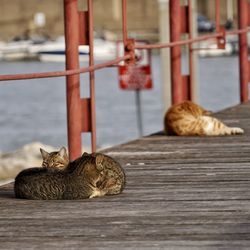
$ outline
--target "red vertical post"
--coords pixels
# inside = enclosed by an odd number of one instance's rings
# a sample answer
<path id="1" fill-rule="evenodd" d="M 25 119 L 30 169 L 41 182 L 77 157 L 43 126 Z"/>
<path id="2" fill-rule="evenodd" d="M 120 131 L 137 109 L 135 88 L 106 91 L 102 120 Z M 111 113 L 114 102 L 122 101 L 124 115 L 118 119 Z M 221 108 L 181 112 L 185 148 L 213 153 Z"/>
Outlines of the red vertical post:
<path id="1" fill-rule="evenodd" d="M 135 40 L 130 38 L 130 39 L 128 38 L 127 25 L 127 0 L 122 0 L 122 27 L 123 39 L 124 51 L 124 55 L 129 55 L 132 57 L 129 59 L 125 60 L 125 65 L 134 64 L 135 62 L 135 52 L 134 50 Z"/>
<path id="2" fill-rule="evenodd" d="M 217 38 L 217 48 L 220 49 L 225 49 L 226 44 L 225 33 L 225 29 L 222 25 L 221 27 L 220 20 L 220 15 L 221 11 L 219 10 L 221 10 L 220 5 L 220 0 L 216 0 L 215 5 L 215 13 L 216 27 L 216 31 L 217 33 L 221 33 L 222 35 L 218 37 Z"/>
<path id="3" fill-rule="evenodd" d="M 248 79 L 249 75 L 248 56 L 248 52 L 247 35 L 246 33 L 243 33 L 239 34 L 239 65 L 240 85 L 240 98 L 241 102 L 247 102 L 248 100 Z M 247 28 L 248 24 L 248 4 L 247 0 L 238 0 L 238 23 L 239 29 L 243 29 Z"/>
<path id="4" fill-rule="evenodd" d="M 75 75 L 71 75 L 66 77 L 67 103 L 67 114 L 68 136 L 69 158 L 73 160 L 81 155 L 81 116 L 80 93 L 80 78 L 79 73 Z M 66 54 L 66 68 L 67 70 L 79 68 L 79 60 L 78 45 L 79 39 L 78 20 L 78 7 L 77 0 L 64 0 L 64 14 L 65 32 Z"/>
<path id="5" fill-rule="evenodd" d="M 90 90 L 90 94 L 91 118 L 91 136 L 92 148 L 92 152 L 95 152 L 96 150 L 96 122 L 95 103 L 95 75 L 94 71 L 90 72 L 89 71 Z M 93 66 L 94 64 L 94 38 L 93 31 L 94 33 L 93 20 L 93 2 L 92 0 L 88 0 L 88 8 L 89 32 L 89 66 Z"/>
<path id="6" fill-rule="evenodd" d="M 127 4 L 126 0 L 122 0 L 122 26 L 123 36 L 123 40 L 124 46 L 126 45 L 128 37 L 127 32 Z"/>
<path id="7" fill-rule="evenodd" d="M 216 31 L 217 33 L 220 32 L 220 0 L 216 0 L 215 5 L 215 13 L 216 27 Z"/>
<path id="8" fill-rule="evenodd" d="M 182 95 L 182 85 L 181 64 L 181 47 L 179 46 L 175 46 L 170 49 L 171 67 L 171 72 L 172 94 L 172 102 L 173 104 L 181 102 L 183 100 Z M 180 41 L 181 37 L 181 10 L 180 1 L 178 0 L 170 0 L 170 41 L 173 42 Z"/>
<path id="9" fill-rule="evenodd" d="M 194 68 L 193 51 L 193 45 L 191 42 L 188 46 L 189 50 L 189 77 L 190 75 L 189 81 L 190 85 L 189 86 L 189 92 L 190 98 L 193 102 L 195 98 L 194 95 Z M 188 27 L 189 33 L 188 35 L 189 39 L 193 39 L 193 12 L 192 7 L 193 9 L 192 0 L 188 0 Z"/>

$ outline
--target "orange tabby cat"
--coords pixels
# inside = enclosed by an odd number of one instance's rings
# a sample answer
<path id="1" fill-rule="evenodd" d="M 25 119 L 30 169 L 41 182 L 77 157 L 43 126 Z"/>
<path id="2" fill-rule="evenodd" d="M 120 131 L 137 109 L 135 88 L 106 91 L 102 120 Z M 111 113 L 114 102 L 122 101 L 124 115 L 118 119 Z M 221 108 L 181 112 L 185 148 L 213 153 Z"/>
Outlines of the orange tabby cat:
<path id="1" fill-rule="evenodd" d="M 165 115 L 164 122 L 165 132 L 170 135 L 191 136 L 191 135 L 212 136 L 223 135 L 242 134 L 244 133 L 243 129 L 236 127 L 229 127 L 224 124 L 216 118 L 209 116 L 213 113 L 204 109 L 198 105 L 190 101 L 185 101 L 181 103 L 174 105 L 168 109 Z"/>

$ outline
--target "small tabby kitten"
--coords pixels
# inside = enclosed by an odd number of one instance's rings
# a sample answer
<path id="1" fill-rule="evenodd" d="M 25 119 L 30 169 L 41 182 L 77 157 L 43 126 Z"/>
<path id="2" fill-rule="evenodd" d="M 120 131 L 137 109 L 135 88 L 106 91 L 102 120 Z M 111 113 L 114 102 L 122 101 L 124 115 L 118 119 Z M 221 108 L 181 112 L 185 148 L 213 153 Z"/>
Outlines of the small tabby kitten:
<path id="1" fill-rule="evenodd" d="M 49 153 L 44 150 L 45 149 L 40 148 L 40 150 L 42 157 L 43 160 L 42 165 L 44 167 L 54 168 L 63 169 L 69 164 L 69 158 L 65 147 L 63 147 L 58 151 L 51 152 Z"/>
<path id="2" fill-rule="evenodd" d="M 227 126 L 217 119 L 211 116 L 211 112 L 204 109 L 198 105 L 190 101 L 184 101 L 184 102 L 172 106 L 166 113 L 164 119 L 164 124 L 165 132 L 170 135 L 190 136 L 194 135 L 207 136 L 229 135 L 238 134 L 242 134 L 244 133 L 243 129 L 236 127 L 229 127 Z"/>
<path id="3" fill-rule="evenodd" d="M 45 200 L 64 199 L 82 199 L 95 197 L 104 195 L 105 193 L 97 187 L 97 185 L 103 177 L 104 173 L 102 164 L 103 156 L 99 155 L 94 156 L 85 154 L 84 159 L 81 157 L 69 164 L 67 171 L 52 167 L 34 168 L 26 169 L 20 172 L 15 179 L 14 188 L 16 198 Z"/>

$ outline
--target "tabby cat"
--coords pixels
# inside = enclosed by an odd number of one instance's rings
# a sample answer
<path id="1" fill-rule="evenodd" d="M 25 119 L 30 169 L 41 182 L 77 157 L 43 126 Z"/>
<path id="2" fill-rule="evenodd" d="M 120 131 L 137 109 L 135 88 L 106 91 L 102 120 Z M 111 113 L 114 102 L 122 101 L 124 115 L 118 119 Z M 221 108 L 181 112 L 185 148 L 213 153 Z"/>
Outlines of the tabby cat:
<path id="1" fill-rule="evenodd" d="M 100 163 L 103 167 L 103 174 L 102 179 L 97 183 L 97 187 L 99 188 L 103 195 L 106 194 L 110 195 L 117 194 L 121 193 L 124 188 L 125 184 L 125 174 L 120 164 L 110 157 L 104 154 L 98 153 L 93 153 L 92 156 L 99 156 L 98 159 L 102 159 Z M 63 170 L 68 171 L 72 168 L 77 164 L 80 165 L 85 163 L 87 158 L 91 155 L 85 152 L 82 157 L 68 165 L 69 161 L 66 150 L 63 146 L 59 151 L 49 153 L 42 149 L 40 149 L 43 159 L 42 166 L 46 167 L 57 168 Z"/>
<path id="2" fill-rule="evenodd" d="M 24 170 L 18 174 L 15 180 L 14 190 L 17 198 L 36 199 L 78 199 L 91 198 L 108 194 L 109 195 L 121 193 L 125 185 L 125 174 L 120 164 L 115 161 L 110 157 L 103 154 L 97 153 L 90 154 L 85 153 L 79 158 L 72 162 L 63 165 L 61 157 L 63 156 L 63 159 L 67 159 L 66 149 L 62 148 L 57 152 L 53 152 L 49 153 L 44 150 L 40 150 L 44 158 L 43 163 L 44 168 L 32 168 Z"/>
<path id="3" fill-rule="evenodd" d="M 95 153 L 89 154 L 85 152 L 81 157 L 72 162 L 66 167 L 64 171 L 69 172 L 75 171 L 75 169 L 85 169 L 86 165 L 91 164 L 95 164 L 100 172 L 100 176 L 99 180 L 95 184 L 95 190 L 91 197 L 107 195 L 119 194 L 123 191 L 125 184 L 125 174 L 122 168 L 119 163 L 112 158 L 106 155 L 99 153 Z M 94 163 L 89 160 L 93 158 L 97 159 Z M 89 173 L 85 171 L 86 179 Z"/>
<path id="4" fill-rule="evenodd" d="M 69 158 L 65 147 L 63 147 L 58 151 L 51 152 L 49 153 L 44 150 L 45 149 L 40 148 L 40 150 L 42 157 L 43 160 L 42 165 L 44 167 L 54 168 L 63 169 L 69 164 Z"/>
<path id="5" fill-rule="evenodd" d="M 95 197 L 104 195 L 106 193 L 97 187 L 97 185 L 102 179 L 104 173 L 102 164 L 103 160 L 103 155 L 86 155 L 70 163 L 67 171 L 52 167 L 34 168 L 26 169 L 20 172 L 15 179 L 14 188 L 16 198 L 47 200 L 56 199 L 82 199 Z"/>
<path id="6" fill-rule="evenodd" d="M 238 134 L 242 134 L 244 133 L 243 129 L 236 127 L 229 127 L 227 126 L 217 119 L 211 116 L 211 112 L 204 109 L 200 106 L 190 101 L 184 101 L 184 102 L 172 106 L 166 113 L 164 119 L 164 124 L 165 132 L 170 135 L 190 136 L 194 135 L 207 136 L 229 135 Z"/>
<path id="7" fill-rule="evenodd" d="M 97 187 L 101 190 L 102 190 L 108 195 L 118 194 L 122 192 L 125 186 L 126 180 L 124 171 L 120 164 L 112 158 L 106 155 L 99 153 L 94 153 L 95 156 L 102 156 L 103 158 L 102 162 L 100 163 L 103 167 L 103 178 L 97 183 Z"/>

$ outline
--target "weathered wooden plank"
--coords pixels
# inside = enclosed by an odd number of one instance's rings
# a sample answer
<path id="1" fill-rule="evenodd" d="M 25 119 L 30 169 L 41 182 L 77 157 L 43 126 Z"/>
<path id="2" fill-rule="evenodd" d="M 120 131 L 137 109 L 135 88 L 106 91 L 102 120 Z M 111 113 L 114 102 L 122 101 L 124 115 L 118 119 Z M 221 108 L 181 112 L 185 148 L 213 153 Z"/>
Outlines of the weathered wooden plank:
<path id="1" fill-rule="evenodd" d="M 139 240 L 129 241 L 124 241 L 121 245 L 121 242 L 116 240 L 110 241 L 98 241 L 81 239 L 81 237 L 76 237 L 72 238 L 64 237 L 62 241 L 61 238 L 57 238 L 57 243 L 55 243 L 55 239 L 53 237 L 49 238 L 45 241 L 40 238 L 22 237 L 24 238 L 17 238 L 14 243 L 11 238 L 6 239 L 2 245 L 4 249 L 20 249 L 19 246 L 21 245 L 25 247 L 22 249 L 32 249 L 30 246 L 32 245 L 34 249 L 79 249 L 78 246 L 82 246 L 81 249 L 86 249 L 95 250 L 99 249 L 108 250 L 113 249 L 115 250 L 120 249 L 133 250 L 156 249 L 168 249 L 199 250 L 218 249 L 222 250 L 235 249 L 248 250 L 250 242 L 246 240 L 244 241 L 228 241 L 224 240 L 222 241 L 218 240 L 212 241 L 191 241 L 193 240 L 183 241 L 164 240 L 162 241 L 151 241 L 144 239 L 140 241 Z"/>

